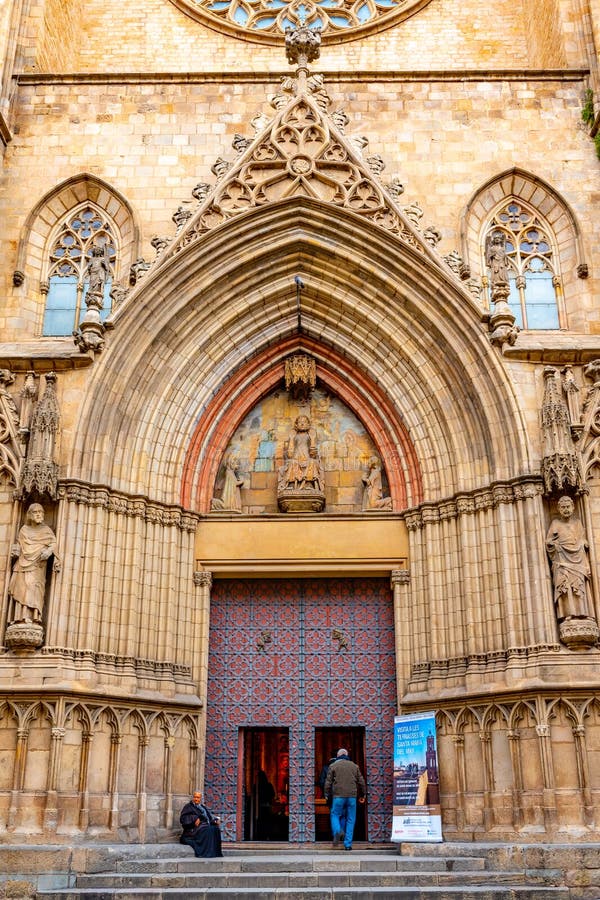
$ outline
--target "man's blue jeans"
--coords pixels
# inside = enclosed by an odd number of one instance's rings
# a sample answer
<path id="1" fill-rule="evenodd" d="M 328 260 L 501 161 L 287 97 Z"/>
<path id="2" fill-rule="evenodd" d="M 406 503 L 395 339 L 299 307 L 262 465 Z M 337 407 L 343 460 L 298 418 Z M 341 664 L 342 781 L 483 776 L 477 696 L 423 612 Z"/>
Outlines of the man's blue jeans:
<path id="1" fill-rule="evenodd" d="M 352 847 L 352 842 L 356 816 L 357 799 L 354 797 L 334 797 L 331 808 L 330 815 L 331 828 L 334 840 L 339 833 L 344 833 L 344 846 L 348 849 Z"/>

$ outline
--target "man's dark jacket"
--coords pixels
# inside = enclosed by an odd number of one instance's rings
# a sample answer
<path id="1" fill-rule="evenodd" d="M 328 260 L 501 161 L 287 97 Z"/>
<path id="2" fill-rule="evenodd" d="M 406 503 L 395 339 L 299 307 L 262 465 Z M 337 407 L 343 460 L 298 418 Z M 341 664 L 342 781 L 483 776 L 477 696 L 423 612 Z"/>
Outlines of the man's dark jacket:
<path id="1" fill-rule="evenodd" d="M 349 798 L 352 797 L 361 797 L 366 795 L 366 787 L 364 779 L 358 766 L 347 757 L 340 757 L 330 766 L 325 784 L 325 796 L 332 794 L 334 798 L 339 797 Z"/>

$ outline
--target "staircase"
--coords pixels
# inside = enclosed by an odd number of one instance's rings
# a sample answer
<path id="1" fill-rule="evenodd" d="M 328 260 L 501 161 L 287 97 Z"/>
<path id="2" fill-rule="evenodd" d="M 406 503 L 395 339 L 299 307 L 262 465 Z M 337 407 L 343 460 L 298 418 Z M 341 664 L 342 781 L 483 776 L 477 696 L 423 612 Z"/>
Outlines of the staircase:
<path id="1" fill-rule="evenodd" d="M 575 897 L 564 884 L 564 872 L 559 868 L 524 867 L 522 854 L 498 853 L 499 845 L 400 845 L 379 845 L 357 844 L 352 852 L 331 849 L 331 845 L 251 845 L 245 844 L 225 844 L 223 859 L 196 859 L 189 848 L 173 845 L 110 845 L 88 854 L 84 871 L 38 877 L 35 898 L 106 900 L 139 900 L 145 898 L 172 900 L 176 898 L 247 900 L 384 900 L 391 898 L 410 900 L 571 900 Z M 537 856 L 542 865 L 548 864 L 545 856 Z"/>

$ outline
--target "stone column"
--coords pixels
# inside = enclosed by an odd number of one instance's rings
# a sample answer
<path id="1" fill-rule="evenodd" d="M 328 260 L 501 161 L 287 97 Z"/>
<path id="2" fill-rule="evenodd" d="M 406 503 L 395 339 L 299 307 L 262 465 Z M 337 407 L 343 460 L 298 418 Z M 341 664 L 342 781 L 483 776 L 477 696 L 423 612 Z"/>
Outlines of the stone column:
<path id="1" fill-rule="evenodd" d="M 536 732 L 538 736 L 540 752 L 543 781 L 543 809 L 545 825 L 547 831 L 553 830 L 557 817 L 555 793 L 555 783 L 552 754 L 552 744 L 550 734 L 550 726 L 547 724 L 541 724 L 536 726 Z"/>
<path id="2" fill-rule="evenodd" d="M 466 811 L 465 807 L 466 797 L 466 769 L 465 771 L 464 735 L 453 735 L 455 749 L 457 788 L 457 799 L 456 818 L 457 830 L 459 833 L 465 831 L 466 823 Z"/>
<path id="3" fill-rule="evenodd" d="M 17 731 L 17 740 L 13 773 L 13 783 L 11 794 L 10 806 L 8 811 L 7 822 L 7 831 L 14 831 L 17 826 L 17 821 L 20 804 L 21 792 L 23 788 L 29 731 L 29 727 L 20 727 Z"/>
<path id="4" fill-rule="evenodd" d="M 66 732 L 66 728 L 54 726 L 51 730 L 51 740 L 48 769 L 48 777 L 46 799 L 43 820 L 43 827 L 45 831 L 55 831 L 58 823 L 57 792 L 57 785 L 58 773 L 60 769 L 62 750 L 62 741 Z"/>
<path id="5" fill-rule="evenodd" d="M 395 636 L 397 696 L 397 706 L 400 710 L 401 699 L 404 695 L 410 676 L 411 667 L 414 660 L 411 651 L 411 634 L 410 583 L 410 571 L 406 569 L 397 569 L 391 571 L 391 585 L 393 593 Z"/>
<path id="6" fill-rule="evenodd" d="M 138 835 L 139 841 L 143 843 L 145 839 L 146 830 L 147 810 L 146 780 L 147 758 L 147 748 L 149 744 L 149 736 L 145 734 L 139 736 L 138 749 L 138 758 L 136 784 L 136 791 L 138 799 Z"/>
<path id="7" fill-rule="evenodd" d="M 513 781 L 512 795 L 513 803 L 513 825 L 516 830 L 520 829 L 524 823 L 522 802 L 523 790 L 523 784 L 522 767 L 520 745 L 520 734 L 518 729 L 508 729 L 507 734 L 511 761 Z"/>
<path id="8" fill-rule="evenodd" d="M 109 828 L 112 832 L 118 828 L 119 820 L 119 805 L 118 782 L 118 777 L 120 757 L 120 751 L 122 740 L 122 735 L 114 733 L 111 736 L 111 755 L 109 767 L 109 789 L 110 801 Z"/>
<path id="9" fill-rule="evenodd" d="M 172 783 L 173 751 L 175 744 L 175 736 L 166 734 L 164 744 L 164 783 L 165 805 L 165 813 L 164 824 L 166 828 L 171 828 L 173 824 L 173 804 Z"/>
<path id="10" fill-rule="evenodd" d="M 587 827 L 594 829 L 595 825 L 594 806 L 590 780 L 585 733 L 585 727 L 582 723 L 572 728 L 575 746 L 578 775 L 578 781 L 581 793 L 581 798 L 584 815 L 584 822 Z"/>
<path id="11" fill-rule="evenodd" d="M 492 792 L 494 783 L 493 770 L 493 756 L 491 744 L 491 732 L 488 730 L 480 730 L 479 735 L 481 746 L 483 765 L 483 772 L 484 788 L 483 797 L 484 807 L 483 812 L 485 829 L 488 832 L 494 827 L 495 819 L 492 801 Z"/>
<path id="12" fill-rule="evenodd" d="M 212 574 L 208 571 L 194 571 L 193 579 L 196 590 L 196 613 L 192 627 L 198 643 L 195 645 L 201 648 L 200 667 L 198 686 L 198 694 L 201 700 L 203 708 L 199 724 L 199 744 L 202 749 L 197 758 L 198 767 L 197 776 L 197 783 L 192 789 L 196 789 L 203 785 L 205 758 L 206 714 L 206 705 L 208 674 L 209 633 L 210 627 L 210 595 L 212 584 Z"/>
<path id="13" fill-rule="evenodd" d="M 78 789 L 79 791 L 79 827 L 84 833 L 87 829 L 89 824 L 89 800 L 88 781 L 89 761 L 92 733 L 85 728 L 82 733 L 81 758 Z"/>

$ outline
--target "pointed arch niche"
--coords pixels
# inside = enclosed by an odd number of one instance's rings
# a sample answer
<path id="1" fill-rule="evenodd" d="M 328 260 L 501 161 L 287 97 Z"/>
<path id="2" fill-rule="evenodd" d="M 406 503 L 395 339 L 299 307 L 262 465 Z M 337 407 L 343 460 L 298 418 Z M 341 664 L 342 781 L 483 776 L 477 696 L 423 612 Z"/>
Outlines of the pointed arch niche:
<path id="1" fill-rule="evenodd" d="M 486 234 L 493 225 L 495 215 L 502 212 L 511 202 L 526 212 L 533 223 L 538 216 L 551 249 L 552 263 L 547 269 L 552 273 L 560 328 L 586 331 L 583 297 L 586 293 L 585 282 L 588 272 L 580 230 L 575 215 L 567 203 L 552 186 L 540 178 L 517 167 L 493 177 L 479 188 L 470 199 L 462 214 L 461 235 L 463 256 L 469 263 L 474 274 L 485 280 L 484 246 Z"/>
<path id="2" fill-rule="evenodd" d="M 328 347 L 306 338 L 290 338 L 248 362 L 216 395 L 196 429 L 185 460 L 181 504 L 207 516 L 200 524 L 197 542 L 197 559 L 214 572 L 227 571 L 235 547 L 237 573 L 247 551 L 254 572 L 261 563 L 267 571 L 286 555 L 285 546 L 291 538 L 307 550 L 307 566 L 334 564 L 363 566 L 368 557 L 370 568 L 397 566 L 408 556 L 405 527 L 396 514 L 422 501 L 422 478 L 416 454 L 400 416 L 380 389 L 365 375 Z M 323 513 L 299 516 L 303 524 L 299 532 L 298 517 L 277 512 L 277 472 L 283 461 L 283 446 L 297 415 L 308 414 L 314 427 L 325 476 L 326 509 Z M 308 355 L 316 360 L 317 383 L 307 403 L 291 399 L 284 385 L 284 361 L 296 352 Z M 238 477 L 242 482 L 240 511 L 211 509 L 213 498 L 219 495 L 225 464 L 233 453 L 239 461 Z M 391 498 L 390 509 L 378 511 L 363 509 L 363 477 L 373 456 L 381 462 L 384 494 Z"/>

